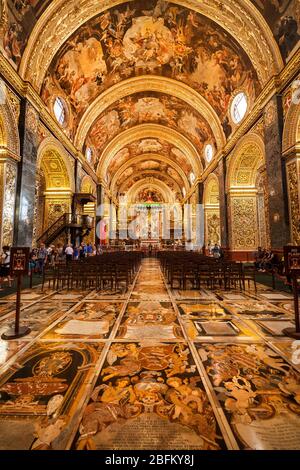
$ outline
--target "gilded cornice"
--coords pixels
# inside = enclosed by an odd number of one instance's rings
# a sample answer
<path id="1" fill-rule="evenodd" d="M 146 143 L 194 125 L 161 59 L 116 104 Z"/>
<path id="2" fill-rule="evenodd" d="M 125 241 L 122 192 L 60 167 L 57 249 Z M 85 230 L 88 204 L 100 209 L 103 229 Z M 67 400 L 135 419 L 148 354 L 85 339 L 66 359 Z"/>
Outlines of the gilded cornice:
<path id="1" fill-rule="evenodd" d="M 0 162 L 2 163 L 8 161 L 19 162 L 21 159 L 21 157 L 17 154 L 11 150 L 4 146 L 0 146 Z"/>
<path id="2" fill-rule="evenodd" d="M 44 78 L 53 58 L 65 41 L 82 25 L 90 19 L 115 6 L 124 3 L 124 0 L 78 0 L 75 7 L 73 2 L 62 0 L 56 0 L 51 3 L 34 27 L 23 55 L 20 67 L 20 74 L 25 80 L 29 80 L 37 91 L 40 91 Z M 176 0 L 175 3 L 194 10 L 216 22 L 235 38 L 247 53 L 255 68 L 262 84 L 266 83 L 270 75 L 278 73 L 283 68 L 283 63 L 278 46 L 268 25 L 262 16 L 249 0 L 190 0 Z"/>

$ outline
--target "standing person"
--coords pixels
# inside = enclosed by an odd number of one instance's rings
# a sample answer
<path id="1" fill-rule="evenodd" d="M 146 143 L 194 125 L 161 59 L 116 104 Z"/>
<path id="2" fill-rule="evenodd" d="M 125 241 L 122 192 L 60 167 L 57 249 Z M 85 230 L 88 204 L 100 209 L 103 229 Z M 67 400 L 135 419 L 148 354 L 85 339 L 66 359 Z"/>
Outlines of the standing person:
<path id="1" fill-rule="evenodd" d="M 84 245 L 82 242 L 79 248 L 79 259 L 82 260 L 85 258 L 85 254 Z"/>
<path id="2" fill-rule="evenodd" d="M 74 248 L 74 260 L 78 260 L 79 254 L 79 248 L 77 244 Z"/>
<path id="3" fill-rule="evenodd" d="M 7 278 L 9 283 L 9 287 L 11 287 L 12 281 L 11 277 L 10 276 L 10 247 L 8 246 L 4 246 L 3 248 L 3 252 L 1 256 L 0 276 L 0 282 L 2 279 L 2 281 L 6 278 Z M 1 283 L 0 285 L 0 290 L 2 290 Z"/>
<path id="4" fill-rule="evenodd" d="M 74 252 L 73 248 L 71 244 L 68 244 L 65 250 L 66 258 L 67 263 L 71 262 L 73 258 Z"/>
<path id="5" fill-rule="evenodd" d="M 93 252 L 93 248 L 91 244 L 89 243 L 88 243 L 86 248 L 87 256 L 92 256 Z"/>
<path id="6" fill-rule="evenodd" d="M 47 260 L 48 252 L 44 243 L 42 243 L 38 251 L 38 264 L 39 274 L 43 274 L 44 268 L 44 266 Z"/>

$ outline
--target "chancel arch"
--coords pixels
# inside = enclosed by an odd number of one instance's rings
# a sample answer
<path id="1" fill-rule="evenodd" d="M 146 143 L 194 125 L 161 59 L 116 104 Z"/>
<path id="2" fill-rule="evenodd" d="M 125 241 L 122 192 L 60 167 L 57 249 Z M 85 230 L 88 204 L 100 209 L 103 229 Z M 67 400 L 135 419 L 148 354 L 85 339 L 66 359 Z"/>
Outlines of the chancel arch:
<path id="1" fill-rule="evenodd" d="M 220 195 L 219 190 L 219 182 L 218 178 L 215 174 L 211 174 L 207 179 L 205 183 L 204 190 L 204 195 L 203 199 L 204 205 L 204 212 L 205 234 L 205 246 L 216 244 L 220 245 L 221 241 L 220 228 L 220 204 L 219 199 Z"/>
<path id="2" fill-rule="evenodd" d="M 259 212 L 263 211 L 266 221 L 264 225 L 265 229 L 267 228 L 267 208 L 264 203 L 262 207 L 258 205 L 258 171 L 264 164 L 264 143 L 259 135 L 252 133 L 240 140 L 233 152 L 230 158 L 227 179 L 227 194 L 230 231 L 230 248 L 235 251 L 255 251 L 261 240 L 259 233 L 259 228 L 263 226 L 259 220 Z M 267 240 L 268 234 L 266 233 L 263 239 Z"/>
<path id="3" fill-rule="evenodd" d="M 157 154 L 148 153 L 143 155 L 132 158 L 119 167 L 114 166 L 113 171 L 113 175 L 110 186 L 112 192 L 114 195 L 120 186 L 120 181 L 126 180 L 126 172 L 129 167 L 133 169 L 134 176 L 138 176 L 137 172 L 144 175 L 147 172 L 157 171 L 163 173 L 172 180 L 175 176 L 174 182 L 178 184 L 180 180 L 179 191 L 180 193 L 184 186 L 187 192 L 191 186 L 185 173 L 180 166 L 170 158 L 167 158 Z"/>

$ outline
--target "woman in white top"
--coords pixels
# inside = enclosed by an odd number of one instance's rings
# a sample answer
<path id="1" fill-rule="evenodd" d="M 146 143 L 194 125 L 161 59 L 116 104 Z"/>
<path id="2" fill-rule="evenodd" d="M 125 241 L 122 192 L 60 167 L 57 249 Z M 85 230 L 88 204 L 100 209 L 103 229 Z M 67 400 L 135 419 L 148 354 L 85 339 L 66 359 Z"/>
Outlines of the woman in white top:
<path id="1" fill-rule="evenodd" d="M 67 246 L 65 250 L 66 258 L 67 262 L 68 262 L 72 261 L 74 252 L 73 248 L 71 244 L 67 245 Z"/>

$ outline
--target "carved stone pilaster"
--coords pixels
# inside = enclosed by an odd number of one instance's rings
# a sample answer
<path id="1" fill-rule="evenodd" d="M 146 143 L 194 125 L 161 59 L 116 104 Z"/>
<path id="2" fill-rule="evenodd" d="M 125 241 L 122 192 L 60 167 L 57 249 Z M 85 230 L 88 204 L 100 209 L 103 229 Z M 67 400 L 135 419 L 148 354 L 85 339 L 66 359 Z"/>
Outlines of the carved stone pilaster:
<path id="1" fill-rule="evenodd" d="M 297 245 L 300 245 L 300 157 L 291 160 L 287 162 L 286 166 L 287 170 L 287 178 L 289 201 L 290 226 L 291 232 L 291 242 Z"/>
<path id="2" fill-rule="evenodd" d="M 269 193 L 268 200 L 269 214 L 270 240 L 271 248 L 276 249 L 280 249 L 289 242 L 289 227 L 288 206 L 286 186 L 285 166 L 282 157 L 282 128 L 283 122 L 281 97 L 274 96 L 265 108 L 264 118 L 265 124 L 265 156 L 267 180 Z"/>
<path id="3" fill-rule="evenodd" d="M 21 161 L 19 165 L 18 186 L 18 190 L 16 204 L 16 214 L 14 240 L 15 245 L 24 246 L 31 246 L 33 238 L 34 212 L 35 204 L 35 190 L 38 144 L 38 133 L 39 115 L 33 106 L 28 101 L 23 101 L 21 108 L 20 121 Z"/>

